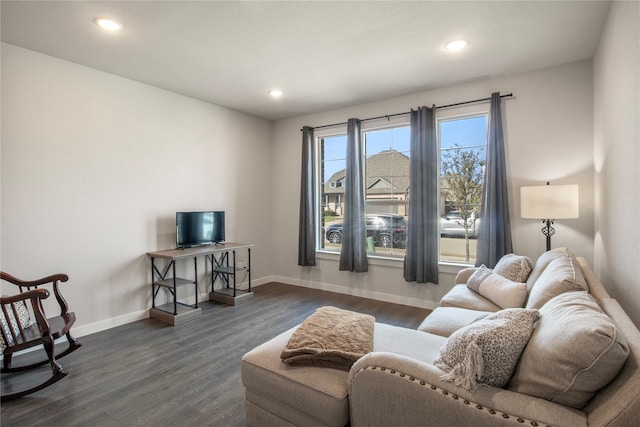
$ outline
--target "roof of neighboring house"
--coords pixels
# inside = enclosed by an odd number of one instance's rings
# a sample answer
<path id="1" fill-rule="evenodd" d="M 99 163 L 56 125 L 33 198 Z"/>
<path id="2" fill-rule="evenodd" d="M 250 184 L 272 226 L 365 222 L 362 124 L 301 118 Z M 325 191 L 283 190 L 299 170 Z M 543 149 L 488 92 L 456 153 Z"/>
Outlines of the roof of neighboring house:
<path id="1" fill-rule="evenodd" d="M 396 150 L 388 149 L 366 158 L 365 171 L 365 179 L 366 193 L 370 195 L 375 194 L 390 194 L 407 193 L 409 185 L 409 157 Z M 331 187 L 331 182 L 340 183 L 344 183 L 346 175 L 346 170 L 342 169 L 331 176 L 324 184 L 324 190 L 325 194 L 344 194 L 344 187 L 335 185 Z"/>

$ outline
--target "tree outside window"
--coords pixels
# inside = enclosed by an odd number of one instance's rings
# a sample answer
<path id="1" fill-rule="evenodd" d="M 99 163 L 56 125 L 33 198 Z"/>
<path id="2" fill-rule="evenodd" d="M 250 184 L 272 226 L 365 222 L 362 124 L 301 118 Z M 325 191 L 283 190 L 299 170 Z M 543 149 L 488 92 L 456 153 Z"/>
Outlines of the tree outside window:
<path id="1" fill-rule="evenodd" d="M 441 260 L 450 261 L 461 261 L 467 263 L 475 263 L 477 231 L 480 219 L 479 214 L 482 192 L 482 183 L 484 170 L 486 146 L 487 118 L 486 114 L 467 117 L 439 120 L 439 140 L 441 152 L 441 205 L 444 209 L 441 225 Z M 458 241 L 444 240 L 454 236 L 465 240 L 461 246 Z"/>

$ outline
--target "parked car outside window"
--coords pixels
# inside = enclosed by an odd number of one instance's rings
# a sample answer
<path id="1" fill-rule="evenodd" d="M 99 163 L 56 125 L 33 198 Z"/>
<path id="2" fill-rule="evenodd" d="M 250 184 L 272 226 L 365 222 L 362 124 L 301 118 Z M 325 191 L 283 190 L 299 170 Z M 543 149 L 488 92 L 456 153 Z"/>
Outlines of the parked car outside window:
<path id="1" fill-rule="evenodd" d="M 447 213 L 441 217 L 441 222 L 440 227 L 441 237 L 464 237 L 466 232 L 463 219 L 460 215 L 460 211 L 452 211 Z M 467 220 L 469 236 L 471 238 L 477 238 L 477 233 L 479 226 L 480 219 L 473 216 Z"/>
<path id="2" fill-rule="evenodd" d="M 366 223 L 367 237 L 372 237 L 375 247 L 392 248 L 405 248 L 406 246 L 408 223 L 404 216 L 391 214 L 368 214 L 366 217 Z M 441 217 L 440 230 L 441 237 L 458 238 L 464 238 L 466 231 L 464 226 L 464 222 L 458 211 L 453 211 L 446 214 Z M 335 223 L 328 226 L 325 232 L 325 236 L 328 241 L 333 244 L 341 244 L 343 223 Z M 477 232 L 480 220 L 471 218 L 468 221 L 469 225 L 468 230 L 470 238 L 477 239 Z"/>
<path id="3" fill-rule="evenodd" d="M 366 217 L 366 225 L 367 237 L 372 237 L 375 246 L 386 248 L 396 247 L 397 248 L 402 248 L 406 246 L 407 226 L 407 221 L 402 215 L 388 214 L 368 214 Z M 331 243 L 336 244 L 340 244 L 342 240 L 342 235 L 343 223 L 338 223 L 329 225 L 325 232 L 326 239 Z"/>

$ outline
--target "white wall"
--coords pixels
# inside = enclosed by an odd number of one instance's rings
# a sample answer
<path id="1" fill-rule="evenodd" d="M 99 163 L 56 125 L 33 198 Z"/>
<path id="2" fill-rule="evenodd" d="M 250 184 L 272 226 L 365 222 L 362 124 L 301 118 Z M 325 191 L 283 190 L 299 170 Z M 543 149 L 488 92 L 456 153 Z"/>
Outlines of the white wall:
<path id="1" fill-rule="evenodd" d="M 78 336 L 146 316 L 150 306 L 149 265 L 145 252 L 174 246 L 174 214 L 176 210 L 221 209 L 227 210 L 227 239 L 257 244 L 252 259 L 257 284 L 275 278 L 284 282 L 432 308 L 451 287 L 457 267 L 442 267 L 440 285 L 419 285 L 403 282 L 401 265 L 395 262 L 376 262 L 366 274 L 339 272 L 336 257 L 321 258 L 316 268 L 297 267 L 297 254 L 301 129 L 302 125 L 320 125 L 405 111 L 420 105 L 441 105 L 489 96 L 492 91 L 516 94 L 503 102 L 515 252 L 535 258 L 544 250 L 545 242 L 538 221 L 519 219 L 519 186 L 546 182 L 580 184 L 581 219 L 558 221 L 552 246 L 567 246 L 593 263 L 593 85 L 591 60 L 524 74 L 501 76 L 341 109 L 274 122 L 269 122 L 3 43 L 2 48 L 2 78 L 1 265 L 4 270 L 29 278 L 60 271 L 71 275 L 66 294 L 78 317 Z M 451 115 L 461 110 L 442 110 Z"/>
<path id="2" fill-rule="evenodd" d="M 389 265 L 371 265 L 368 273 L 339 272 L 336 258 L 320 259 L 316 267 L 297 267 L 297 221 L 300 165 L 301 129 L 303 125 L 317 126 L 343 122 L 351 117 L 366 118 L 407 111 L 421 105 L 441 105 L 487 97 L 493 92 L 514 93 L 514 98 L 503 100 L 503 116 L 507 155 L 514 251 L 536 259 L 545 249 L 545 239 L 540 231 L 542 224 L 536 221 L 520 219 L 519 188 L 523 185 L 544 184 L 547 180 L 554 184 L 580 184 L 580 219 L 556 221 L 556 235 L 552 240 L 553 247 L 566 246 L 593 262 L 593 189 L 592 64 L 590 60 L 524 74 L 496 77 L 327 112 L 278 121 L 274 124 L 272 161 L 274 166 L 273 222 L 277 257 L 275 261 L 275 275 L 280 281 L 433 308 L 452 285 L 456 268 L 444 267 L 441 272 L 440 285 L 418 285 L 404 282 L 401 263 Z M 455 114 L 460 111 L 443 110 L 438 114 Z"/>
<path id="3" fill-rule="evenodd" d="M 636 225 L 640 208 L 640 2 L 613 2 L 594 63 L 594 153 L 596 214 L 595 219 L 595 271 L 613 296 L 621 303 L 636 325 L 640 325 L 640 279 L 638 275 L 638 263 L 640 259 L 640 228 Z"/>
<path id="4" fill-rule="evenodd" d="M 57 272 L 67 273 L 71 280 L 64 285 L 64 293 L 78 318 L 75 332 L 78 336 L 147 316 L 151 305 L 150 268 L 146 252 L 175 247 L 175 212 L 182 210 L 226 210 L 227 240 L 256 244 L 252 257 L 254 278 L 258 283 L 271 273 L 271 206 L 270 122 L 7 44 L 2 44 L 1 265 L 3 270 L 22 278 L 33 279 Z M 206 296 L 207 290 L 201 277 L 200 292 Z M 202 258 L 198 267 L 204 271 Z"/>

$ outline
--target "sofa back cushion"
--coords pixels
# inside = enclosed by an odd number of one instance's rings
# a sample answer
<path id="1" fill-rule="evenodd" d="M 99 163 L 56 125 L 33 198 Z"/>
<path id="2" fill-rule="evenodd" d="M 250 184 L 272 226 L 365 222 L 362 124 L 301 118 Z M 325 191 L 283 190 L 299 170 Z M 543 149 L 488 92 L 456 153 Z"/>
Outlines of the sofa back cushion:
<path id="1" fill-rule="evenodd" d="M 522 308 L 527 296 L 527 292 L 525 283 L 516 283 L 494 272 L 482 265 L 472 274 L 467 283 L 467 287 L 493 302 L 501 308 Z"/>
<path id="2" fill-rule="evenodd" d="M 602 311 L 595 300 L 586 292 L 568 292 L 555 297 L 540 309 L 540 315 L 530 339 L 524 350 L 508 388 L 513 391 L 541 398 L 564 405 L 579 409 L 583 408 L 599 389 L 605 386 L 618 374 L 629 354 L 629 348 L 625 339 L 611 319 Z"/>
<path id="3" fill-rule="evenodd" d="M 540 255 L 526 281 L 529 293 L 533 286 L 549 264 L 552 261 L 557 258 L 569 256 L 575 258 L 574 254 L 566 248 L 560 247 L 547 251 Z"/>
<path id="4" fill-rule="evenodd" d="M 535 282 L 532 288 L 530 288 L 526 308 L 534 309 L 538 309 L 554 297 L 562 293 L 572 291 L 588 291 L 588 286 L 582 272 L 575 258 L 567 254 L 562 254 L 550 260 Z"/>

